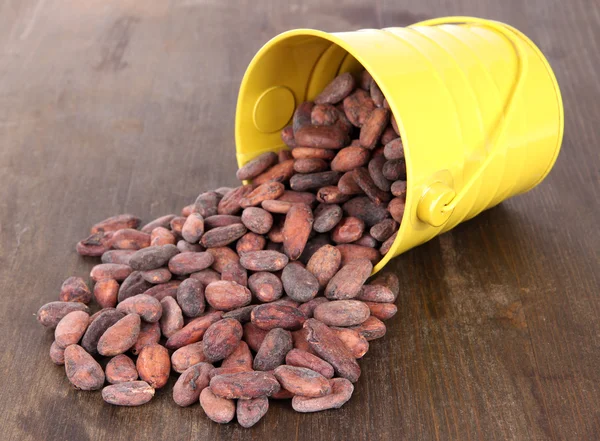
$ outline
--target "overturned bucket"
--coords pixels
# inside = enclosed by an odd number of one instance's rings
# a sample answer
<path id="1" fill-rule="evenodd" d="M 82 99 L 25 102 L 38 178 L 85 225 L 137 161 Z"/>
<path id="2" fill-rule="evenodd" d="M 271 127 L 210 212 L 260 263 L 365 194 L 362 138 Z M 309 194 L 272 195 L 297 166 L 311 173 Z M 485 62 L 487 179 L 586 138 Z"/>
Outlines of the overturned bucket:
<path id="1" fill-rule="evenodd" d="M 376 273 L 392 258 L 422 243 L 512 196 L 528 191 L 541 182 L 551 169 L 560 149 L 564 126 L 562 101 L 556 79 L 546 59 L 533 42 L 517 30 L 499 22 L 467 17 L 450 17 L 421 22 L 409 27 L 334 33 L 303 29 L 286 32 L 272 39 L 259 51 L 250 64 L 241 83 L 236 113 L 236 139 L 237 159 L 240 166 L 262 153 L 287 148 L 281 141 L 280 132 L 291 121 L 296 105 L 313 98 L 336 76 L 345 72 L 357 73 L 365 67 L 382 90 L 397 121 L 404 147 L 407 172 L 407 191 L 405 211 L 396 239 L 390 250 L 374 268 Z"/>

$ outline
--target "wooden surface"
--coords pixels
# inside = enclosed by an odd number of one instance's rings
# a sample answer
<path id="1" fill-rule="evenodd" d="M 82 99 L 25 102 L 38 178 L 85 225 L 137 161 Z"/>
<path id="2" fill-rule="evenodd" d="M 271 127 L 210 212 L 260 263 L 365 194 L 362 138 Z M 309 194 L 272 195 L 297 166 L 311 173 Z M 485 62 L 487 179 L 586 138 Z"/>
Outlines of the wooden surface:
<path id="1" fill-rule="evenodd" d="M 600 188 L 600 79 L 600 3 L 589 0 L 480 0 L 365 1 L 361 0 L 232 1 L 220 0 L 5 0 L 0 3 L 0 288 L 0 427 L 2 440 L 340 440 L 596 440 L 600 438 L 600 235 L 598 231 Z M 353 399 L 340 410 L 308 415 L 295 414 L 287 403 L 275 403 L 264 420 L 251 430 L 210 423 L 197 405 L 183 410 L 172 403 L 169 384 L 148 406 L 130 409 L 104 405 L 99 393 L 77 392 L 66 381 L 63 369 L 52 364 L 47 356 L 53 334 L 37 325 L 33 315 L 41 304 L 56 299 L 62 280 L 71 275 L 87 276 L 94 260 L 78 258 L 73 247 L 93 222 L 119 212 L 133 212 L 147 220 L 178 210 L 203 190 L 235 183 L 233 122 L 238 87 L 247 63 L 263 43 L 283 30 L 309 26 L 330 31 L 404 25 L 429 17 L 459 14 L 482 16 L 508 22 L 530 36 L 547 55 L 561 84 L 566 110 L 566 133 L 561 155 L 547 181 L 528 194 L 514 198 L 397 259 L 389 266 L 403 281 L 398 314 L 391 322 L 386 338 L 371 344 Z"/>

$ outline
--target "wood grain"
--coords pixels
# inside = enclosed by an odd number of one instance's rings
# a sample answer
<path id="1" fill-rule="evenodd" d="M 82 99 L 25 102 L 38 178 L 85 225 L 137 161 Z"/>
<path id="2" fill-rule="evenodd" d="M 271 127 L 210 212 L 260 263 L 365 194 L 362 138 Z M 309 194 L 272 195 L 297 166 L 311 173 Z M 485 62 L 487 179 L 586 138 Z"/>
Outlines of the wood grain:
<path id="1" fill-rule="evenodd" d="M 598 231 L 600 188 L 600 75 L 600 3 L 587 0 L 482 1 L 470 0 L 375 1 L 345 0 L 246 1 L 188 0 L 154 1 L 130 0 L 3 0 L 0 5 L 0 275 L 3 306 L 0 310 L 0 424 L 3 440 L 136 440 L 140 439 L 315 440 L 600 440 L 600 235 Z M 173 381 L 149 404 L 135 410 L 104 405 L 98 393 L 79 392 L 70 387 L 62 369 L 53 365 L 47 355 L 53 335 L 37 326 L 34 315 L 40 305 L 57 298 L 61 282 L 70 275 L 87 276 L 94 260 L 78 258 L 73 247 L 95 221 L 116 213 L 132 212 L 147 220 L 178 211 L 203 190 L 235 183 L 233 114 L 240 80 L 252 56 L 267 39 L 286 29 L 310 27 L 332 31 L 407 25 L 427 17 L 466 14 L 509 22 L 530 36 L 546 52 L 561 85 L 566 111 L 566 130 L 562 153 L 548 180 L 530 193 L 514 198 L 393 261 L 389 266 L 403 281 L 398 314 L 392 321 L 385 339 L 372 343 L 353 399 L 340 410 L 310 415 L 295 414 L 288 403 L 274 403 L 264 420 L 251 430 L 210 423 L 197 406 L 181 410 L 169 397 Z"/>

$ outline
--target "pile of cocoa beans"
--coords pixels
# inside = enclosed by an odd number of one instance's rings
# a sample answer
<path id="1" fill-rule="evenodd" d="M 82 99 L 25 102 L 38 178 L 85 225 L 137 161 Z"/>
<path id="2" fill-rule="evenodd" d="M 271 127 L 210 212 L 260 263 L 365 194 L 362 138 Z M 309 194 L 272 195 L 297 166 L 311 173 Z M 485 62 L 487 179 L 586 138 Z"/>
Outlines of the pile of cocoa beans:
<path id="1" fill-rule="evenodd" d="M 256 424 L 268 410 L 269 399 L 291 399 L 291 407 L 298 412 L 312 412 L 341 407 L 350 398 L 361 371 L 357 361 L 367 353 L 371 341 L 386 335 L 385 321 L 396 315 L 399 281 L 393 273 L 382 274 L 366 284 L 374 265 L 391 247 L 403 217 L 406 188 L 406 167 L 397 125 L 377 84 L 366 71 L 355 78 L 347 72 L 334 79 L 313 102 L 302 103 L 294 113 L 293 124 L 282 131 L 282 138 L 289 149 L 261 154 L 238 170 L 237 179 L 253 182 L 234 188 L 222 188 L 201 193 L 193 204 L 184 207 L 180 215 L 165 215 L 141 227 L 140 218 L 129 214 L 113 216 L 92 226 L 90 236 L 76 244 L 79 255 L 101 257 L 101 263 L 92 268 L 93 291 L 82 277 L 69 277 L 62 285 L 58 301 L 47 303 L 36 313 L 39 323 L 55 330 L 49 358 L 57 365 L 64 365 L 68 379 L 77 390 L 101 390 L 105 403 L 132 407 L 146 403 L 167 384 L 172 371 L 180 375 L 171 390 L 175 404 L 186 407 L 198 402 L 208 417 L 218 423 L 228 423 L 235 417 L 244 428 Z M 94 299 L 101 309 L 92 314 L 87 305 Z"/>

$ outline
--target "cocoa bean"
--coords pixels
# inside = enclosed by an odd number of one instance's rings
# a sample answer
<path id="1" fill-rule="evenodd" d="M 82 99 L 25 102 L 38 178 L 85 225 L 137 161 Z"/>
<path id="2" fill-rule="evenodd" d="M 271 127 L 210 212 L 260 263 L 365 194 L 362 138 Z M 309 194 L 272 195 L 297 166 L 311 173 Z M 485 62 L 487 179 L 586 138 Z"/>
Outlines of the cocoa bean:
<path id="1" fill-rule="evenodd" d="M 327 126 L 321 125 L 306 125 L 298 130 L 295 134 L 295 140 L 298 146 L 307 147 L 329 149 L 337 150 L 342 148 L 347 144 L 348 140 L 347 133 L 341 128 L 336 125 Z"/>
<path id="2" fill-rule="evenodd" d="M 136 230 L 127 228 L 128 229 L 121 229 L 114 232 L 111 242 L 112 247 L 116 249 L 127 249 L 138 250 L 150 246 L 151 238 L 149 234 Z"/>
<path id="3" fill-rule="evenodd" d="M 315 252 L 320 248 L 325 245 L 331 244 L 331 242 L 328 234 L 316 234 L 311 238 L 310 238 L 302 254 L 299 259 L 300 262 L 306 264 Z"/>
<path id="4" fill-rule="evenodd" d="M 345 217 L 336 225 L 332 232 L 331 237 L 335 243 L 350 243 L 356 241 L 362 236 L 365 226 L 363 221 L 354 217 Z"/>
<path id="5" fill-rule="evenodd" d="M 251 193 L 255 188 L 253 184 L 248 184 L 233 189 L 223 196 L 218 205 L 218 214 L 223 215 L 234 215 L 240 211 L 241 211 L 240 201 L 247 195 Z"/>
<path id="6" fill-rule="evenodd" d="M 172 367 L 175 372 L 182 373 L 192 366 L 202 362 L 208 361 L 204 355 L 203 348 L 204 343 L 200 341 L 178 348 L 180 349 L 175 350 L 171 356 L 171 363 Z"/>
<path id="7" fill-rule="evenodd" d="M 371 97 L 376 106 L 379 108 L 383 107 L 383 103 L 385 98 L 379 87 L 375 81 L 370 82 L 370 89 L 369 87 L 370 95 Z"/>
<path id="8" fill-rule="evenodd" d="M 162 284 L 170 281 L 172 277 L 171 272 L 166 268 L 160 268 L 151 270 L 142 271 L 142 278 L 150 283 L 157 284 Z"/>
<path id="9" fill-rule="evenodd" d="M 178 236 L 181 236 L 182 232 L 183 225 L 184 225 L 187 218 L 187 216 L 185 217 L 176 217 L 171 220 L 170 225 L 172 232 Z"/>
<path id="10" fill-rule="evenodd" d="M 206 231 L 215 228 L 222 227 L 234 224 L 238 224 L 242 223 L 240 216 L 231 215 L 223 214 L 218 214 L 204 219 L 204 224 Z"/>
<path id="11" fill-rule="evenodd" d="M 93 267 L 90 273 L 90 277 L 96 282 L 103 279 L 113 279 L 118 281 L 122 281 L 128 277 L 132 273 L 132 269 L 129 265 L 112 264 L 99 264 Z"/>
<path id="12" fill-rule="evenodd" d="M 158 227 L 151 231 L 150 238 L 150 246 L 174 245 L 176 243 L 177 239 L 174 233 L 168 229 L 164 227 Z"/>
<path id="13" fill-rule="evenodd" d="M 383 175 L 389 180 L 393 181 L 398 180 L 406 180 L 407 176 L 406 171 L 406 164 L 404 159 L 396 159 L 394 160 L 388 160 L 384 165 L 382 171 Z"/>
<path id="14" fill-rule="evenodd" d="M 137 406 L 142 405 L 150 401 L 153 397 L 156 390 L 144 381 L 131 381 L 108 386 L 102 390 L 102 397 L 104 401 L 110 404 L 121 406 Z"/>
<path id="15" fill-rule="evenodd" d="M 369 114 L 361 128 L 360 133 L 360 143 L 362 147 L 370 150 L 374 149 L 382 134 L 389 122 L 390 114 L 388 110 L 384 108 L 376 108 Z"/>
<path id="16" fill-rule="evenodd" d="M 333 79 L 322 91 L 315 99 L 315 104 L 335 104 L 341 101 L 350 94 L 356 85 L 355 81 L 350 73 L 346 72 Z"/>
<path id="17" fill-rule="evenodd" d="M 382 286 L 388 288 L 393 294 L 395 299 L 390 302 L 396 301 L 395 300 L 399 294 L 400 286 L 399 280 L 395 273 L 388 272 L 384 273 L 379 273 L 370 283 L 370 285 L 375 286 Z M 367 299 L 371 301 L 375 301 L 376 300 Z"/>
<path id="18" fill-rule="evenodd" d="M 349 121 L 356 127 L 361 127 L 375 108 L 375 104 L 367 92 L 361 89 L 357 89 L 351 94 L 343 100 L 343 106 L 345 114 Z"/>
<path id="19" fill-rule="evenodd" d="M 138 380 L 138 373 L 134 362 L 126 354 L 120 354 L 110 359 L 106 366 L 105 376 L 107 381 L 112 384 L 116 384 Z"/>
<path id="20" fill-rule="evenodd" d="M 370 311 L 370 315 L 371 315 L 383 321 L 388 320 L 394 316 L 397 312 L 397 307 L 392 303 L 381 303 L 365 301 L 367 302 L 363 302 L 368 306 Z"/>
<path id="21" fill-rule="evenodd" d="M 354 389 L 354 387 L 351 382 L 344 378 L 336 378 L 331 380 L 332 393 L 322 397 L 315 398 L 296 396 L 292 399 L 292 407 L 295 411 L 304 413 L 309 412 L 314 412 L 342 407 L 351 397 Z"/>
<path id="22" fill-rule="evenodd" d="M 399 226 L 397 222 L 392 219 L 386 219 L 370 228 L 370 235 L 379 241 L 383 242 L 389 238 L 393 234 L 397 231 Z"/>
<path id="23" fill-rule="evenodd" d="M 82 256 L 101 256 L 111 248 L 113 232 L 99 232 L 93 234 L 77 243 L 76 248 L 77 253 Z"/>
<path id="24" fill-rule="evenodd" d="M 368 71 L 364 70 L 363 70 L 360 75 L 358 86 L 362 89 L 366 91 L 370 91 L 370 87 L 372 82 L 373 82 L 373 79 L 371 75 Z"/>
<path id="25" fill-rule="evenodd" d="M 194 278 L 190 278 L 183 281 L 178 287 L 176 296 L 178 305 L 183 313 L 188 317 L 198 317 L 203 313 L 205 309 L 204 286 L 202 282 Z"/>
<path id="26" fill-rule="evenodd" d="M 190 274 L 190 278 L 200 281 L 204 286 L 206 286 L 214 281 L 220 280 L 220 276 L 218 272 L 210 268 L 206 268 L 208 269 L 201 270 L 197 272 Z M 214 262 L 213 265 L 214 267 Z"/>
<path id="27" fill-rule="evenodd" d="M 226 281 L 232 281 L 247 287 L 248 283 L 248 279 L 247 270 L 241 266 L 237 261 L 227 266 L 223 271 L 221 275 L 221 280 Z"/>
<path id="28" fill-rule="evenodd" d="M 267 413 L 269 406 L 269 402 L 268 398 L 263 396 L 264 397 L 258 397 L 251 399 L 241 399 L 237 401 L 236 410 L 237 420 L 240 425 L 245 428 L 249 428 L 253 426 Z"/>
<path id="29" fill-rule="evenodd" d="M 370 151 L 364 148 L 355 146 L 349 146 L 351 147 L 346 147 L 340 150 L 331 162 L 331 170 L 341 172 L 345 172 L 353 170 L 358 167 L 362 167 L 363 165 L 367 164 L 370 158 Z"/>
<path id="30" fill-rule="evenodd" d="M 291 177 L 290 184 L 291 188 L 296 191 L 302 191 L 318 189 L 325 186 L 334 185 L 336 186 L 341 176 L 341 172 L 331 171 L 326 171 L 324 172 L 305 174 L 297 174 Z"/>
<path id="31" fill-rule="evenodd" d="M 389 192 L 391 187 L 391 182 L 385 178 L 382 170 L 386 160 L 383 156 L 376 156 L 368 163 L 368 171 L 371 178 L 376 187 L 382 191 Z"/>
<path id="32" fill-rule="evenodd" d="M 62 283 L 59 300 L 63 302 L 79 302 L 87 304 L 92 300 L 92 294 L 89 288 L 83 279 L 79 277 L 69 277 Z"/>
<path id="33" fill-rule="evenodd" d="M 173 399 L 176 404 L 182 407 L 189 406 L 197 402 L 202 391 L 203 390 L 208 387 L 210 380 L 208 373 L 214 367 L 208 363 L 198 363 L 186 369 L 179 377 L 173 388 Z"/>
<path id="34" fill-rule="evenodd" d="M 304 204 L 295 204 L 289 211 L 286 216 L 283 228 L 283 245 L 284 253 L 288 256 L 290 260 L 295 260 L 299 258 L 305 246 L 312 228 L 313 222 L 313 215 L 309 206 Z"/>
<path id="35" fill-rule="evenodd" d="M 187 275 L 210 267 L 214 262 L 214 258 L 211 252 L 200 252 L 196 253 L 192 252 L 185 252 L 177 254 L 170 259 L 168 263 L 169 270 L 174 274 L 179 275 Z M 203 242 L 209 232 L 202 237 Z M 211 230 L 212 232 L 217 230 Z"/>
<path id="36" fill-rule="evenodd" d="M 343 194 L 350 195 L 364 194 L 363 190 L 356 183 L 353 176 L 353 173 L 350 171 L 343 174 L 339 180 L 337 185 L 339 189 Z"/>
<path id="37" fill-rule="evenodd" d="M 293 133 L 295 134 L 298 130 L 307 125 L 311 125 L 312 111 L 314 104 L 313 102 L 307 101 L 299 105 L 296 109 L 293 116 Z"/>
<path id="38" fill-rule="evenodd" d="M 101 263 L 111 263 L 129 265 L 129 261 L 132 255 L 136 253 L 136 250 L 109 250 L 102 254 L 101 259 Z"/>
<path id="39" fill-rule="evenodd" d="M 325 160 L 316 158 L 305 158 L 303 159 L 297 159 L 294 163 L 294 171 L 298 173 L 313 173 L 325 171 L 329 168 L 328 164 Z"/>
<path id="40" fill-rule="evenodd" d="M 338 337 L 345 345 L 355 358 L 362 358 L 367 352 L 369 348 L 369 343 L 359 332 L 354 329 L 345 328 L 341 327 L 335 327 L 330 327 Z"/>
<path id="41" fill-rule="evenodd" d="M 258 251 L 254 251 L 245 253 L 240 257 L 240 264 L 249 271 L 278 271 L 284 268 L 287 264 L 289 260 L 285 254 L 276 251 L 268 250 L 262 250 Z"/>
<path id="42" fill-rule="evenodd" d="M 160 319 L 161 334 L 168 338 L 181 329 L 184 325 L 184 321 L 182 311 L 177 302 L 173 297 L 165 297 L 160 302 L 162 309 L 162 315 Z"/>
<path id="43" fill-rule="evenodd" d="M 261 208 L 255 207 L 249 207 L 244 209 L 241 219 L 243 224 L 252 232 L 259 234 L 264 234 L 268 233 L 271 228 L 273 224 L 273 218 L 271 214 L 267 211 Z"/>
<path id="44" fill-rule="evenodd" d="M 311 114 L 311 125 L 332 125 L 337 121 L 338 117 L 338 111 L 334 105 L 328 104 L 318 104 L 313 107 Z"/>
<path id="45" fill-rule="evenodd" d="M 386 332 L 386 327 L 384 323 L 380 320 L 374 316 L 370 316 L 367 320 L 359 325 L 350 328 L 356 331 L 361 335 L 368 341 L 380 338 L 384 336 Z"/>
<path id="46" fill-rule="evenodd" d="M 133 270 L 142 271 L 154 270 L 163 266 L 168 263 L 170 259 L 180 253 L 179 249 L 175 245 L 167 244 L 168 245 L 156 246 L 151 246 L 137 251 L 129 258 L 129 264 Z"/>
<path id="47" fill-rule="evenodd" d="M 334 158 L 336 154 L 336 150 L 330 150 L 321 148 L 305 147 L 297 147 L 292 150 L 292 155 L 296 160 L 305 159 L 315 159 L 330 160 Z"/>
<path id="48" fill-rule="evenodd" d="M 388 125 L 381 136 L 380 142 L 385 146 L 386 145 L 394 140 L 398 138 L 398 136 L 391 125 L 392 124 L 388 124 Z M 385 155 L 385 151 L 383 154 Z"/>
<path id="49" fill-rule="evenodd" d="M 292 332 L 293 348 L 298 349 L 314 354 L 314 352 L 311 348 L 309 344 L 307 339 L 308 333 L 306 329 L 303 328 L 299 330 Z"/>
<path id="50" fill-rule="evenodd" d="M 65 349 L 64 354 L 65 371 L 68 378 L 71 383 L 76 389 L 85 390 L 97 390 L 103 387 L 105 376 L 102 368 L 95 359 L 80 346 L 76 344 L 72 344 Z"/>
<path id="51" fill-rule="evenodd" d="M 97 354 L 97 345 L 99 340 L 106 330 L 123 318 L 125 317 L 125 313 L 112 309 L 102 310 L 95 318 L 90 319 L 90 323 L 85 332 L 81 340 L 81 345 L 89 354 Z"/>
<path id="52" fill-rule="evenodd" d="M 297 302 L 306 302 L 314 298 L 317 294 L 319 290 L 319 282 L 315 276 L 297 262 L 293 262 L 284 267 L 281 277 L 281 281 L 287 295 Z"/>
<path id="53" fill-rule="evenodd" d="M 118 297 L 118 301 L 120 302 L 126 299 L 135 295 L 140 294 L 150 289 L 153 285 L 143 279 L 142 273 L 138 271 L 133 271 L 121 284 L 119 288 Z"/>
<path id="54" fill-rule="evenodd" d="M 327 378 L 319 373 L 304 367 L 281 365 L 274 370 L 274 375 L 282 387 L 298 396 L 315 397 L 320 397 L 331 393 L 331 386 Z"/>
<path id="55" fill-rule="evenodd" d="M 402 199 L 406 199 L 407 191 L 407 182 L 405 181 L 395 181 L 391 186 L 391 191 L 394 196 L 402 198 Z"/>
<path id="56" fill-rule="evenodd" d="M 334 374 L 334 368 L 327 362 L 309 352 L 298 349 L 292 349 L 287 354 L 285 360 L 287 365 L 307 368 L 319 373 L 324 377 L 328 379 L 332 378 Z"/>
<path id="57" fill-rule="evenodd" d="M 260 185 L 269 182 L 280 182 L 282 183 L 288 181 L 294 173 L 293 169 L 293 165 L 294 161 L 290 159 L 275 165 L 254 179 L 253 182 L 256 185 Z"/>
<path id="58" fill-rule="evenodd" d="M 131 214 L 123 214 L 114 216 L 108 218 L 93 225 L 90 231 L 92 235 L 99 232 L 104 232 L 115 231 L 123 229 L 136 229 L 140 224 L 141 220 L 137 217 Z"/>
<path id="59" fill-rule="evenodd" d="M 280 389 L 280 390 L 269 397 L 269 398 L 278 400 L 291 399 L 293 398 L 294 394 L 290 392 L 283 388 Z"/>
<path id="60" fill-rule="evenodd" d="M 89 324 L 89 314 L 83 311 L 72 311 L 63 317 L 58 323 L 55 329 L 55 342 L 58 347 L 64 349 L 70 345 L 78 343 L 83 336 Z"/>
<path id="61" fill-rule="evenodd" d="M 381 205 L 385 202 L 389 201 L 390 197 L 388 193 L 380 189 L 376 186 L 367 169 L 363 167 L 355 169 L 353 172 L 352 171 L 354 180 L 367 196 L 370 199 L 377 205 Z"/>
<path id="62" fill-rule="evenodd" d="M 261 203 L 262 208 L 266 210 L 271 213 L 282 214 L 286 214 L 294 203 L 284 201 L 276 200 L 266 200 Z"/>
<path id="63" fill-rule="evenodd" d="M 282 282 L 278 277 L 271 273 L 267 272 L 256 272 L 249 277 L 248 282 L 249 289 L 260 302 L 271 302 L 281 298 L 283 291 Z"/>
<path id="64" fill-rule="evenodd" d="M 398 136 L 400 136 L 400 131 L 396 120 L 394 116 L 395 115 L 391 115 L 391 124 L 393 128 L 393 129 Z"/>
<path id="65" fill-rule="evenodd" d="M 165 215 L 158 218 L 148 223 L 141 228 L 141 231 L 145 233 L 151 233 L 156 228 L 160 227 L 164 228 L 168 228 L 172 219 L 177 216 L 173 214 L 168 214 L 170 215 Z"/>
<path id="66" fill-rule="evenodd" d="M 276 328 L 270 330 L 265 336 L 255 356 L 253 366 L 256 371 L 267 371 L 272 370 L 283 363 L 286 355 L 293 347 L 292 336 L 290 332 L 280 328 Z"/>
<path id="67" fill-rule="evenodd" d="M 227 266 L 234 262 L 239 262 L 240 258 L 231 248 L 225 247 L 208 248 L 207 252 L 213 256 L 213 263 L 211 267 L 217 272 L 222 273 Z"/>
<path id="68" fill-rule="evenodd" d="M 212 378 L 210 382 L 210 390 L 217 396 L 229 399 L 250 399 L 263 396 L 269 396 L 280 390 L 280 386 L 273 374 L 266 372 L 260 372 L 253 371 L 249 372 L 242 372 L 219 375 Z"/>
<path id="69" fill-rule="evenodd" d="M 222 318 L 231 318 L 236 320 L 243 324 L 249 322 L 251 319 L 251 311 L 258 305 L 249 305 L 244 307 L 238 308 L 223 314 Z"/>
<path id="70" fill-rule="evenodd" d="M 264 339 L 269 331 L 264 330 L 260 328 L 251 322 L 248 322 L 243 325 L 243 338 L 248 344 L 251 349 L 256 352 L 258 351 Z"/>
<path id="71" fill-rule="evenodd" d="M 289 125 L 291 126 L 287 126 L 283 129 L 282 130 L 280 135 L 281 139 L 284 143 L 284 144 L 290 148 L 295 148 L 296 146 L 293 130 L 293 126 Z M 280 153 L 284 151 L 283 149 Z"/>
<path id="72" fill-rule="evenodd" d="M 376 264 L 381 258 L 381 255 L 378 250 L 371 247 L 354 244 L 340 244 L 335 247 L 340 251 L 341 255 L 341 262 L 343 266 L 353 261 L 364 259 L 370 260 L 372 264 Z"/>
<path id="73" fill-rule="evenodd" d="M 267 236 L 270 242 L 281 244 L 283 243 L 283 228 L 285 217 L 282 217 L 274 219 L 274 224 Z"/>
<path id="74" fill-rule="evenodd" d="M 194 211 L 200 215 L 204 218 L 212 216 L 217 214 L 218 208 L 218 204 L 221 199 L 220 195 L 213 191 L 209 191 L 200 194 L 197 198 L 194 204 Z"/>
<path id="75" fill-rule="evenodd" d="M 193 244 L 198 242 L 204 233 L 204 218 L 198 213 L 192 213 L 187 218 L 182 228 L 182 237 L 188 242 Z"/>
<path id="76" fill-rule="evenodd" d="M 372 285 L 364 285 L 361 290 L 357 298 L 359 300 L 368 302 L 387 303 L 393 303 L 396 297 L 392 291 L 386 286 L 382 285 L 370 284 Z"/>
<path id="77" fill-rule="evenodd" d="M 59 365 L 64 365 L 65 362 L 64 357 L 64 349 L 59 347 L 56 343 L 57 342 L 53 342 L 50 348 L 49 354 L 51 359 L 54 364 Z"/>
<path id="78" fill-rule="evenodd" d="M 137 339 L 135 343 L 131 349 L 131 352 L 135 355 L 139 354 L 142 349 L 146 346 L 153 344 L 158 344 L 161 338 L 161 332 L 159 323 L 157 322 L 154 323 L 142 322 L 140 327 L 140 331 Z"/>
<path id="79" fill-rule="evenodd" d="M 395 221 L 396 220 L 400 224 L 402 221 L 405 209 L 405 202 L 404 198 L 397 197 L 392 199 L 388 205 L 388 210 Z"/>
<path id="80" fill-rule="evenodd" d="M 304 327 L 308 333 L 307 340 L 312 350 L 320 357 L 331 364 L 338 375 L 347 379 L 352 382 L 356 382 L 360 375 L 360 368 L 353 356 L 343 343 L 331 329 L 323 323 L 315 319 L 309 319 L 305 322 Z M 328 305 L 326 303 L 319 306 Z"/>
<path id="81" fill-rule="evenodd" d="M 135 344 L 140 331 L 141 320 L 139 315 L 132 313 L 127 315 L 108 328 L 102 335 L 98 341 L 97 346 L 97 350 L 100 355 L 109 356 L 117 355 L 125 352 Z"/>
<path id="82" fill-rule="evenodd" d="M 342 208 L 347 215 L 350 216 L 356 217 L 364 221 L 367 227 L 370 227 L 380 222 L 390 216 L 384 205 L 378 205 L 374 203 L 366 196 L 358 196 L 343 204 Z"/>
<path id="83" fill-rule="evenodd" d="M 127 299 L 117 305 L 117 310 L 130 314 L 136 314 L 140 316 L 140 318 L 147 322 L 153 323 L 158 321 L 162 315 L 162 307 L 160 302 L 155 298 L 146 294 L 140 294 L 135 296 L 134 296 Z"/>
<path id="84" fill-rule="evenodd" d="M 221 365 L 222 368 L 239 368 L 246 371 L 253 371 L 253 360 L 252 355 L 248 346 L 246 342 L 240 341 L 239 343 L 232 353 L 227 356 L 223 361 Z"/>
<path id="85" fill-rule="evenodd" d="M 205 299 L 211 306 L 217 310 L 224 311 L 229 311 L 248 305 L 251 301 L 252 298 L 250 290 L 244 286 L 232 281 L 217 281 L 208 285 L 205 289 Z"/>
<path id="86" fill-rule="evenodd" d="M 214 422 L 224 424 L 228 423 L 235 417 L 235 401 L 219 397 L 213 394 L 210 388 L 206 387 L 201 392 L 199 397 L 201 406 L 208 418 Z"/>
<path id="87" fill-rule="evenodd" d="M 313 313 L 316 306 L 322 303 L 328 302 L 329 300 L 324 297 L 317 297 L 305 303 L 301 304 L 298 308 L 305 316 L 307 318 L 311 318 L 313 317 Z"/>
<path id="88" fill-rule="evenodd" d="M 283 194 L 285 187 L 281 182 L 271 181 L 260 185 L 244 198 L 240 200 L 240 207 L 245 208 L 260 205 L 261 202 L 265 200 L 273 200 L 279 198 Z"/>
<path id="89" fill-rule="evenodd" d="M 250 180 L 256 177 L 273 165 L 277 163 L 278 158 L 276 153 L 271 152 L 267 152 L 260 155 L 253 159 L 248 162 L 236 172 L 237 179 L 242 180 Z"/>
<path id="90" fill-rule="evenodd" d="M 171 368 L 170 363 L 170 357 L 167 349 L 159 344 L 152 344 L 143 347 L 139 354 L 136 362 L 136 366 L 140 379 L 146 382 L 156 390 L 165 386 L 168 380 Z"/>
<path id="91" fill-rule="evenodd" d="M 252 310 L 251 317 L 251 321 L 256 325 L 262 329 L 269 330 L 276 328 L 281 328 L 291 330 L 296 330 L 301 328 L 306 319 L 303 313 L 295 307 L 275 303 L 261 304 Z"/>
<path id="92" fill-rule="evenodd" d="M 266 239 L 261 235 L 251 232 L 247 233 L 238 240 L 236 244 L 236 252 L 240 255 L 246 252 L 257 251 L 264 249 L 266 245 Z M 267 202 L 278 202 L 276 201 L 264 201 Z"/>
<path id="93" fill-rule="evenodd" d="M 365 232 L 361 238 L 353 242 L 354 245 L 358 245 L 364 247 L 375 248 L 379 246 L 379 245 L 378 241 L 369 234 Z"/>
<path id="94" fill-rule="evenodd" d="M 329 204 L 339 204 L 347 201 L 350 196 L 342 193 L 337 186 L 326 186 L 319 189 L 317 193 L 317 200 L 322 203 Z"/>
<path id="95" fill-rule="evenodd" d="M 370 316 L 370 310 L 368 306 L 361 301 L 355 300 L 337 300 L 318 305 L 314 310 L 313 314 L 314 318 L 330 326 L 348 327 L 357 325 L 365 321 Z"/>
<path id="96" fill-rule="evenodd" d="M 235 241 L 244 235 L 247 231 L 246 227 L 241 224 L 234 224 L 223 227 L 220 227 L 209 230 L 202 236 L 201 243 L 205 248 L 223 247 Z"/>
<path id="97" fill-rule="evenodd" d="M 401 138 L 397 137 L 396 138 L 385 144 L 384 151 L 384 155 L 387 160 L 397 160 L 404 159 L 405 155 L 404 154 L 403 144 Z"/>
<path id="98" fill-rule="evenodd" d="M 325 296 L 331 300 L 343 300 L 352 299 L 358 296 L 361 288 L 371 273 L 373 267 L 370 261 L 366 259 L 357 259 L 346 264 L 334 275 L 328 283 L 325 292 Z"/>
<path id="99" fill-rule="evenodd" d="M 179 280 L 174 280 L 172 281 L 154 286 L 143 293 L 152 297 L 159 301 L 159 302 L 166 297 L 175 297 L 179 286 L 182 282 Z"/>
<path id="100" fill-rule="evenodd" d="M 228 356 L 236 349 L 240 342 L 242 337 L 243 331 L 242 325 L 235 319 L 222 319 L 209 327 L 206 331 L 203 338 L 203 348 L 204 354 L 209 362 L 214 362 L 222 360 Z"/>
<path id="101" fill-rule="evenodd" d="M 54 301 L 41 306 L 37 313 L 37 319 L 39 323 L 46 327 L 55 328 L 61 319 L 71 312 L 76 311 L 80 311 L 89 312 L 88 306 L 80 302 L 68 302 Z"/>
<path id="102" fill-rule="evenodd" d="M 221 311 L 212 311 L 191 321 L 180 330 L 171 336 L 167 341 L 165 345 L 168 349 L 177 349 L 179 348 L 201 340 L 208 327 L 221 319 L 222 313 Z"/>

